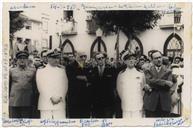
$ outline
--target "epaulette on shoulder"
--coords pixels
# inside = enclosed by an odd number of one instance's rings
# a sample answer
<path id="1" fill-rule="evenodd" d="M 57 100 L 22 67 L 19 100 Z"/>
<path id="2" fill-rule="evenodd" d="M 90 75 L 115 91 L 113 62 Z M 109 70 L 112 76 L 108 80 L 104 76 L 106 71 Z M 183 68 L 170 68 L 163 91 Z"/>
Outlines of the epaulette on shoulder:
<path id="1" fill-rule="evenodd" d="M 64 70 L 65 66 L 61 65 L 57 65 L 58 68 L 63 68 Z"/>
<path id="2" fill-rule="evenodd" d="M 120 74 L 124 73 L 126 70 L 126 68 L 122 70 L 118 73 Z"/>
<path id="3" fill-rule="evenodd" d="M 12 71 L 16 70 L 16 67 L 12 67 L 11 66 L 10 71 Z"/>
<path id="4" fill-rule="evenodd" d="M 46 67 L 47 66 L 43 65 L 39 67 L 38 68 L 38 69 L 42 69 Z"/>
<path id="5" fill-rule="evenodd" d="M 34 67 L 29 67 L 30 70 L 32 70 L 36 71 L 36 68 Z"/>

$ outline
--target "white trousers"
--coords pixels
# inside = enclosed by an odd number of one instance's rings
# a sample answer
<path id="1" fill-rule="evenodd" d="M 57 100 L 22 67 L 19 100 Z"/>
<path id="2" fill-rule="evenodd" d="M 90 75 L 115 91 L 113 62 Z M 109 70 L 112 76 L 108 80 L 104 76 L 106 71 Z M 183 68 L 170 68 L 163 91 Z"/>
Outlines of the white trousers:
<path id="1" fill-rule="evenodd" d="M 123 111 L 122 115 L 123 113 L 123 118 L 142 118 L 143 116 L 142 115 L 142 111 Z"/>
<path id="2" fill-rule="evenodd" d="M 43 119 L 65 119 L 66 118 L 66 114 L 65 110 L 40 110 L 40 118 Z"/>

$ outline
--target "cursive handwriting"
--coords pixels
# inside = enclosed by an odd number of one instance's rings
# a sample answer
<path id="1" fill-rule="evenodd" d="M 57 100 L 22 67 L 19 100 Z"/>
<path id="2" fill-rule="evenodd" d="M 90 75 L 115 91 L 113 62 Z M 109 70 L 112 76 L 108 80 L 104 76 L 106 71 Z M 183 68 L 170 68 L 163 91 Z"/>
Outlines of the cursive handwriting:
<path id="1" fill-rule="evenodd" d="M 110 120 L 104 119 L 102 121 L 101 127 L 108 127 L 112 126 L 112 122 L 108 121 Z"/>
<path id="2" fill-rule="evenodd" d="M 2 121 L 4 125 L 8 125 L 11 124 L 11 126 L 13 122 L 15 124 L 13 125 L 20 126 L 30 126 L 32 121 L 31 119 L 9 119 L 3 118 Z"/>
<path id="3" fill-rule="evenodd" d="M 45 120 L 41 120 L 40 123 L 41 125 L 46 126 L 73 126 L 71 125 L 76 123 L 76 121 L 74 120 L 55 120 L 43 119 Z"/>
<path id="4" fill-rule="evenodd" d="M 97 4 L 83 3 L 77 4 L 71 3 L 67 4 L 57 3 L 51 3 L 50 6 L 51 9 L 56 9 L 73 10 L 81 10 L 79 9 L 88 10 L 125 10 L 129 9 L 134 10 L 132 9 L 141 10 L 139 9 L 146 10 L 168 10 L 166 11 L 174 10 L 176 9 L 176 5 L 177 4 L 173 3 L 167 5 L 155 3 L 144 3 L 140 4 L 136 3 L 124 3 L 112 4 L 114 3 L 110 4 L 109 3 L 103 4 L 99 4 L 95 3 Z"/>
<path id="5" fill-rule="evenodd" d="M 88 127 L 92 126 L 98 122 L 100 121 L 96 119 L 80 119 L 80 123 L 82 127 Z"/>
<path id="6" fill-rule="evenodd" d="M 75 4 L 63 4 L 59 3 L 61 4 L 57 3 L 51 3 L 50 6 L 51 9 L 56 9 L 54 10 L 59 9 L 69 10 L 73 10 L 77 9 Z"/>
<path id="7" fill-rule="evenodd" d="M 154 125 L 155 127 L 168 126 L 182 126 L 183 123 L 184 125 L 184 122 L 188 119 L 178 118 L 169 118 L 167 119 L 163 118 L 161 119 L 156 119 L 155 123 L 154 121 Z"/>
<path id="8" fill-rule="evenodd" d="M 10 8 L 10 10 L 14 10 L 23 9 L 36 8 L 36 6 L 28 4 L 29 3 L 24 3 L 21 5 L 12 5 Z"/>

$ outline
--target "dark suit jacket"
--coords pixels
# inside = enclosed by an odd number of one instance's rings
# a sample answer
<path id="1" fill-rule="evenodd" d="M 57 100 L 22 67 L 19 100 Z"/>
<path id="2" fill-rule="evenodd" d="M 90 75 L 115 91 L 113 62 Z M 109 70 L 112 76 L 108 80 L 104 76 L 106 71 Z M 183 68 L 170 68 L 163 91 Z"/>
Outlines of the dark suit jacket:
<path id="1" fill-rule="evenodd" d="M 99 107 L 113 107 L 113 106 L 115 102 L 115 96 L 116 78 L 116 72 L 115 68 L 109 65 L 105 65 L 105 66 L 102 77 L 101 75 L 100 77 L 99 74 L 98 67 L 94 67 L 89 73 L 89 80 L 91 83 L 91 89 L 92 99 L 94 107 L 98 106 Z"/>
<path id="2" fill-rule="evenodd" d="M 69 84 L 68 89 L 67 98 L 69 106 L 70 105 L 76 105 L 87 104 L 88 100 L 88 91 L 87 82 L 83 80 L 78 79 L 77 76 L 87 76 L 88 72 L 86 67 L 82 68 L 79 65 L 76 61 L 66 67 L 66 71 L 68 79 L 68 86 Z"/>
<path id="3" fill-rule="evenodd" d="M 168 69 L 164 66 L 163 65 L 158 73 L 154 65 L 150 69 L 145 71 L 146 81 L 148 85 L 152 88 L 152 91 L 150 92 L 146 92 L 144 96 L 144 109 L 147 110 L 151 111 L 155 111 L 158 103 L 158 101 L 160 101 L 161 107 L 163 111 L 170 111 L 171 109 L 171 101 L 170 88 L 166 83 L 166 81 L 171 81 L 172 83 L 172 73 L 170 69 Z"/>

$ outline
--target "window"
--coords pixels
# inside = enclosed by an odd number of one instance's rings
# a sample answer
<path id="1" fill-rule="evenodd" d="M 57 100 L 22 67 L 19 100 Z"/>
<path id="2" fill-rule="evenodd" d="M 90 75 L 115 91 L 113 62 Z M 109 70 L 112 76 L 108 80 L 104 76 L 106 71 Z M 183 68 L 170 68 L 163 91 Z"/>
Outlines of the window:
<path id="1" fill-rule="evenodd" d="M 138 56 L 141 56 L 143 53 L 143 46 L 141 42 L 137 37 L 133 36 L 132 38 L 133 39 L 129 41 L 129 39 L 127 42 L 125 46 L 125 49 L 129 50 L 129 52 L 134 53 Z"/>
<path id="2" fill-rule="evenodd" d="M 75 49 L 74 51 L 74 47 L 72 43 L 69 39 L 66 39 L 63 43 L 61 47 L 61 49 L 63 53 L 68 55 L 69 54 L 73 54 L 74 56 Z"/>
<path id="3" fill-rule="evenodd" d="M 17 41 L 18 43 L 22 43 L 23 39 L 19 37 L 17 37 Z"/>
<path id="4" fill-rule="evenodd" d="M 174 12 L 174 23 L 180 23 L 181 19 L 181 12 L 175 11 Z"/>
<path id="5" fill-rule="evenodd" d="M 164 55 L 171 57 L 181 57 L 183 53 L 183 42 L 181 38 L 176 34 L 172 33 L 167 39 L 164 45 Z"/>
<path id="6" fill-rule="evenodd" d="M 57 27 L 61 27 L 56 30 L 60 32 L 59 33 L 61 32 L 62 35 L 65 36 L 72 35 L 76 35 L 77 33 L 77 23 L 73 17 L 73 11 L 63 11 L 63 19 L 60 20 L 62 21 L 57 21 L 57 25 L 60 25 Z"/>
<path id="7" fill-rule="evenodd" d="M 42 20 L 43 22 L 42 27 L 43 31 L 48 32 L 48 21 L 43 19 Z"/>
<path id="8" fill-rule="evenodd" d="M 32 30 L 32 23 L 33 22 L 29 21 L 27 22 L 26 23 L 25 28 L 28 30 Z"/>
<path id="9" fill-rule="evenodd" d="M 30 42 L 31 44 L 31 39 L 26 38 L 24 42 L 28 45 Z"/>
<path id="10" fill-rule="evenodd" d="M 40 46 L 38 45 L 40 45 L 38 40 L 34 40 L 32 45 L 36 48 Z"/>
<path id="11" fill-rule="evenodd" d="M 38 24 L 38 30 L 41 30 L 42 26 L 42 23 Z"/>
<path id="12" fill-rule="evenodd" d="M 97 27 L 98 29 L 99 27 L 96 23 L 96 22 L 93 18 L 91 13 L 89 12 L 87 12 L 86 22 L 87 24 L 87 30 L 88 34 L 96 34 Z"/>
<path id="13" fill-rule="evenodd" d="M 64 11 L 63 14 L 63 18 L 67 20 L 68 22 L 71 18 L 72 16 L 73 18 L 73 11 Z"/>
<path id="14" fill-rule="evenodd" d="M 107 50 L 106 46 L 104 42 L 101 38 L 102 37 L 97 37 L 94 41 L 91 47 L 90 55 L 91 59 L 94 55 L 94 53 L 99 52 L 107 52 Z"/>
<path id="15" fill-rule="evenodd" d="M 48 48 L 48 39 L 42 39 L 42 49 Z"/>

